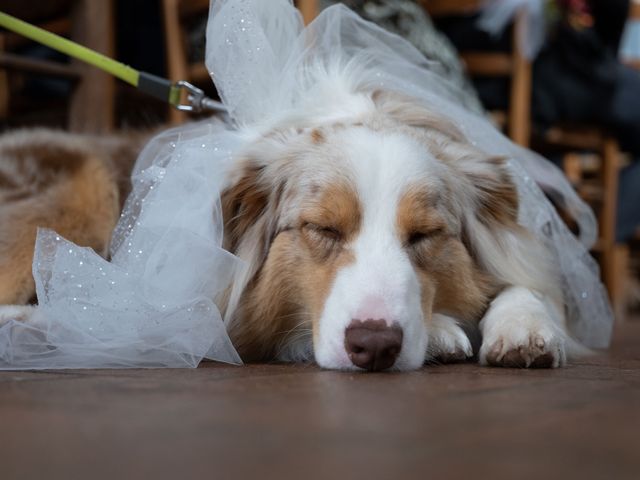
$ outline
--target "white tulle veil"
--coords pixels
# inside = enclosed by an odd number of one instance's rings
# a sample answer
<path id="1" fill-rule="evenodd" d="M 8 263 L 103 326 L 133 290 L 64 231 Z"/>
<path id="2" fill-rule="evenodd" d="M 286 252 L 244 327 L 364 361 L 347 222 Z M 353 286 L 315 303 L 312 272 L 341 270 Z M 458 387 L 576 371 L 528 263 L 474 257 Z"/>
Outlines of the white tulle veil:
<path id="1" fill-rule="evenodd" d="M 0 369 L 131 367 L 195 367 L 204 358 L 240 364 L 213 298 L 230 285 L 235 269 L 244 267 L 236 258 L 222 249 L 222 222 L 218 197 L 235 154 L 272 125 L 300 114 L 329 119 L 339 102 L 313 103 L 324 88 L 319 80 L 334 68 L 358 72 L 350 87 L 369 91 L 380 87 L 409 95 L 432 110 L 453 120 L 473 144 L 490 154 L 506 156 L 518 186 L 521 204 L 520 222 L 547 244 L 562 272 L 570 329 L 574 337 L 590 347 L 605 347 L 609 344 L 612 322 L 611 311 L 595 265 L 587 250 L 597 237 L 593 213 L 580 201 L 559 170 L 541 157 L 510 142 L 484 118 L 463 109 L 457 99 L 461 94 L 436 73 L 440 70 L 404 40 L 360 19 L 343 5 L 329 8 L 305 29 L 299 14 L 289 0 L 212 0 L 208 27 L 206 62 L 232 122 L 205 121 L 172 129 L 155 137 L 141 153 L 132 176 L 133 190 L 113 235 L 110 262 L 90 250 L 76 246 L 51 231 L 39 231 L 33 269 L 40 307 L 32 322 L 10 321 L 0 327 Z M 569 232 L 536 184 L 555 190 L 580 226 L 580 239 Z"/>

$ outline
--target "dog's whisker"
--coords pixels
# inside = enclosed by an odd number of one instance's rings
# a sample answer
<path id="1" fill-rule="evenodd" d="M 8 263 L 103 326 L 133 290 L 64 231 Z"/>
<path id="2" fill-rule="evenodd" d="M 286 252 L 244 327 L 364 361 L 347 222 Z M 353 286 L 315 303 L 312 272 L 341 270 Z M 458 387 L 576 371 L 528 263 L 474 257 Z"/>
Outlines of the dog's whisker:
<path id="1" fill-rule="evenodd" d="M 290 329 L 278 332 L 277 335 L 282 335 L 282 337 L 278 343 L 279 347 L 276 354 L 276 358 L 281 358 L 284 351 L 292 345 L 311 339 L 313 331 L 309 326 L 312 322 L 308 318 L 300 321 Z M 280 316 L 279 319 L 295 316 L 292 314 Z M 306 312 L 300 312 L 307 315 L 302 316 L 312 317 Z"/>
<path id="2" fill-rule="evenodd" d="M 282 336 L 278 342 L 278 349 L 276 352 L 275 358 L 281 358 L 284 351 L 292 345 L 312 338 L 312 329 L 308 328 L 302 328 L 303 321 L 295 327 L 289 330 L 279 332 L 275 335 L 280 335 Z"/>

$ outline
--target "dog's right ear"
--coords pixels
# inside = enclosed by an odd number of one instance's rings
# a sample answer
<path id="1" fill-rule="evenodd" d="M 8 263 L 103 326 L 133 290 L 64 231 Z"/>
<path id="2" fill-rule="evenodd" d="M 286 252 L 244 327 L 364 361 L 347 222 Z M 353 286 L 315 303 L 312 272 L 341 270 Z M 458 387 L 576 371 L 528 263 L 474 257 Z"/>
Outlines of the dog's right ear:
<path id="1" fill-rule="evenodd" d="M 239 306 L 246 287 L 259 271 L 267 258 L 277 222 L 278 190 L 267 177 L 266 164 L 255 159 L 249 159 L 237 167 L 234 171 L 221 195 L 221 202 L 224 225 L 224 233 L 223 248 L 235 255 L 243 261 L 245 267 L 237 269 L 226 301 L 225 314 L 225 322 L 231 322 Z"/>
<path id="2" fill-rule="evenodd" d="M 224 248 L 235 254 L 240 242 L 251 227 L 257 226 L 260 218 L 266 211 L 269 197 L 268 189 L 263 178 L 264 166 L 252 160 L 248 160 L 222 193 L 221 200 L 225 232 L 224 239 Z"/>

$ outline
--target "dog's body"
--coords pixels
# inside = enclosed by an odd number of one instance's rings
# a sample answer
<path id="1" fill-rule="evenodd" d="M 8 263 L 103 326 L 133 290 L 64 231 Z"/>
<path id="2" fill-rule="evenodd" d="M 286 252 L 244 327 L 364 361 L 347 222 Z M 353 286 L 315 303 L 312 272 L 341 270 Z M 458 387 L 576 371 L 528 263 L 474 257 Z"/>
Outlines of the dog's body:
<path id="1" fill-rule="evenodd" d="M 483 339 L 478 358 L 482 364 L 525 366 L 561 366 L 571 342 L 565 328 L 564 309 L 556 274 L 544 247 L 517 223 L 518 195 L 503 159 L 489 158 L 470 144 L 454 126 L 407 99 L 381 91 L 353 93 L 351 101 L 368 106 L 353 119 L 284 121 L 264 134 L 239 156 L 222 196 L 226 248 L 247 262 L 248 268 L 238 274 L 228 292 L 218 302 L 224 312 L 231 338 L 243 360 L 317 361 L 323 367 L 341 369 L 415 369 L 431 358 L 439 361 L 462 360 L 474 355 L 464 328 L 479 326 Z M 30 273 L 36 227 L 50 227 L 73 241 L 105 254 L 121 205 L 132 154 L 139 144 L 124 150 L 124 144 L 40 131 L 8 135 L 0 144 L 0 304 L 24 304 L 35 295 Z"/>

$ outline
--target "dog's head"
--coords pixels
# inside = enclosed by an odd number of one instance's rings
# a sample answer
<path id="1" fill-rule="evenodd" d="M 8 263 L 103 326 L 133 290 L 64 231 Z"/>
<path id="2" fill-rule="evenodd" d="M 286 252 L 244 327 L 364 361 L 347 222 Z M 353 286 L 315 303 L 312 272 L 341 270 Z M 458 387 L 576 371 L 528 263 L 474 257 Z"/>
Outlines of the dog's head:
<path id="1" fill-rule="evenodd" d="M 253 144 L 235 170 L 222 198 L 226 230 L 225 247 L 247 262 L 247 269 L 238 277 L 226 303 L 231 337 L 241 356 L 246 360 L 272 359 L 295 360 L 314 358 L 322 367 L 344 369 L 413 369 L 425 362 L 430 321 L 434 313 L 447 314 L 461 320 L 477 320 L 500 284 L 496 244 L 508 243 L 509 233 L 517 230 L 517 192 L 501 159 L 488 157 L 469 144 L 452 124 L 396 96 L 377 93 L 367 96 L 372 112 L 352 122 L 336 122 L 308 128 L 276 129 Z"/>

